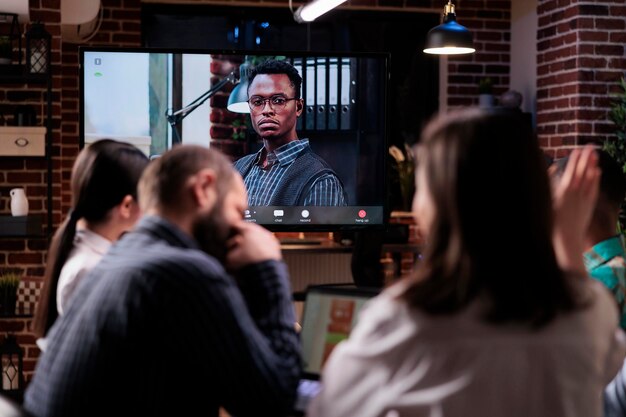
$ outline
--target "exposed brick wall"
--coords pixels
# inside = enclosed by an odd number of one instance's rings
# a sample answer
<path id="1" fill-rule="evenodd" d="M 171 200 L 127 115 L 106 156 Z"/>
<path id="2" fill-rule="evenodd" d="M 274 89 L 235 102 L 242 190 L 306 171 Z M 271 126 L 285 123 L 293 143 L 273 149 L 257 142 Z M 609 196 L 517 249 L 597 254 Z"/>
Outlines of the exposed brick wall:
<path id="1" fill-rule="evenodd" d="M 44 229 L 48 213 L 47 188 L 47 160 L 42 157 L 21 158 L 13 157 L 0 157 L 0 215 L 5 216 L 10 215 L 9 190 L 15 187 L 24 187 L 29 203 L 29 213 L 41 216 L 44 220 Z M 31 21 L 40 20 L 45 23 L 45 28 L 52 36 L 52 78 L 53 126 L 57 129 L 53 134 L 53 141 L 59 141 L 60 137 L 58 133 L 60 106 L 59 88 L 60 84 L 60 26 L 59 1 L 31 1 Z M 47 239 L 10 239 L 2 238 L 0 242 L 0 268 L 10 265 L 22 268 L 27 275 L 41 275 Z M 0 86 L 0 108 L 7 122 L 12 123 L 12 109 L 21 104 L 32 106 L 36 111 L 38 124 L 45 124 L 47 90 L 45 83 L 16 83 Z M 19 23 L 20 30 L 23 34 L 29 29 L 30 25 Z M 53 176 L 56 185 L 56 190 L 60 188 L 60 177 Z M 18 65 L 18 53 L 13 56 L 13 63 Z M 25 55 L 25 42 L 22 38 L 22 54 Z"/>
<path id="2" fill-rule="evenodd" d="M 617 82 L 626 72 L 626 5 L 623 0 L 568 1 L 546 0 L 538 2 L 538 48 L 537 115 L 538 133 L 542 146 L 554 157 L 564 157 L 573 147 L 590 143 L 601 143 L 607 138 L 613 137 L 614 128 L 607 116 L 610 103 L 610 95 L 618 91 Z"/>
<path id="3" fill-rule="evenodd" d="M 241 126 L 236 129 L 245 129 L 245 124 L 246 116 L 228 111 L 226 107 L 230 93 L 235 86 L 229 83 L 222 90 L 212 97 L 210 102 L 211 108 L 210 119 L 211 123 L 210 134 L 212 141 L 212 145 L 229 155 L 236 156 L 242 156 L 248 153 L 245 142 L 233 140 L 234 129 L 233 122 L 238 120 Z M 212 61 L 210 70 L 211 74 L 211 85 L 215 85 L 232 71 L 238 68 L 242 61 L 233 62 L 230 57 L 219 55 L 212 55 Z"/>
<path id="4" fill-rule="evenodd" d="M 478 101 L 478 82 L 485 77 L 490 77 L 494 83 L 494 93 L 496 97 L 509 89 L 510 73 L 511 0 L 460 0 L 455 2 L 458 23 L 468 28 L 473 34 L 476 53 L 448 58 L 448 75 L 447 104 L 452 107 L 458 106 L 475 105 Z"/>

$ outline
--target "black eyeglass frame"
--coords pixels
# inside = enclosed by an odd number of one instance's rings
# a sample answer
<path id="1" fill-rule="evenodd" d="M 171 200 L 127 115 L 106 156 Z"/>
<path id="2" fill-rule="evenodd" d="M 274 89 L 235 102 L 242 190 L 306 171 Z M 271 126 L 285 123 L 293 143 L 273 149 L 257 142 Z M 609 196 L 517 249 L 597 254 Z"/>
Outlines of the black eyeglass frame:
<path id="1" fill-rule="evenodd" d="M 301 99 L 297 97 L 289 98 L 284 96 L 280 94 L 276 94 L 266 98 L 259 96 L 254 96 L 248 99 L 247 102 L 251 112 L 257 113 L 263 110 L 267 103 L 273 110 L 282 109 L 286 106 L 288 101 Z M 272 103 L 274 99 L 281 99 L 285 102 L 281 104 L 276 103 Z M 253 101 L 262 100 L 262 103 L 257 106 L 253 105 L 252 102 Z"/>

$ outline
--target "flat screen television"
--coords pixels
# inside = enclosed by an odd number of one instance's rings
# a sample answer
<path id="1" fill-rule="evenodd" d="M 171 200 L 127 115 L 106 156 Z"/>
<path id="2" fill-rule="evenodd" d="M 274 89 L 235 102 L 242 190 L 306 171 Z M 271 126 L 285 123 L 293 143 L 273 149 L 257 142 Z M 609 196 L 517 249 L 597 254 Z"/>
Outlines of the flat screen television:
<path id="1" fill-rule="evenodd" d="M 103 138 L 110 138 L 133 143 L 151 157 L 156 157 L 178 143 L 189 143 L 218 148 L 234 161 L 256 152 L 264 145 L 250 124 L 250 114 L 234 113 L 227 109 L 228 99 L 240 76 L 244 76 L 249 69 L 268 58 L 286 60 L 297 69 L 303 80 L 301 91 L 304 109 L 297 122 L 298 138 L 308 139 L 311 149 L 327 163 L 343 183 L 346 204 L 341 206 L 293 205 L 250 206 L 245 213 L 246 220 L 260 224 L 273 231 L 328 231 L 355 230 L 384 227 L 388 218 L 387 167 L 388 152 L 386 116 L 387 84 L 389 76 L 389 55 L 385 53 L 334 53 L 312 52 L 199 50 L 143 48 L 82 47 L 79 51 L 80 75 L 80 133 L 81 147 Z"/>

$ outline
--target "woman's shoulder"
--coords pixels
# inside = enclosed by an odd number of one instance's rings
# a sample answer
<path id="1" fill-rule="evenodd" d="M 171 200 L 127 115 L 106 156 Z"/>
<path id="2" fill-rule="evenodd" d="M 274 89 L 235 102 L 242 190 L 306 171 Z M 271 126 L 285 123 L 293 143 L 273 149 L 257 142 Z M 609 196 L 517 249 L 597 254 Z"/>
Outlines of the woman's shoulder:
<path id="1" fill-rule="evenodd" d="M 590 320 L 598 326 L 604 325 L 610 329 L 618 327 L 619 319 L 618 307 L 613 296 L 607 287 L 601 283 L 587 276 L 582 277 L 577 277 L 580 281 L 577 287 L 578 292 L 580 295 L 580 307 L 577 312 L 579 317 L 584 320 Z"/>
<path id="2" fill-rule="evenodd" d="M 413 337 L 418 331 L 420 324 L 420 316 L 419 312 L 411 310 L 407 303 L 400 298 L 403 289 L 402 285 L 395 285 L 385 289 L 379 294 L 368 301 L 361 311 L 357 320 L 357 325 L 351 333 L 350 338 L 352 341 L 373 342 L 378 339 L 384 339 L 393 336 L 399 341 L 403 338 Z"/>

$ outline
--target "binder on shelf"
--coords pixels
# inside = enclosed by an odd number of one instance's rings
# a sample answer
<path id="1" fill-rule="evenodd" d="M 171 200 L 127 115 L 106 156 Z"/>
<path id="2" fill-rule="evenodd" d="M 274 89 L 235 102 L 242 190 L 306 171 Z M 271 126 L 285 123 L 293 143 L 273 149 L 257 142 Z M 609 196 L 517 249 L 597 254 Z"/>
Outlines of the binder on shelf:
<path id="1" fill-rule="evenodd" d="M 306 130 L 311 130 L 315 129 L 315 95 L 316 91 L 315 87 L 316 77 L 315 75 L 316 71 L 316 64 L 314 58 L 308 58 L 306 61 L 305 81 L 306 80 L 305 110 L 304 114 L 305 118 L 304 125 Z"/>
<path id="2" fill-rule="evenodd" d="M 327 113 L 328 121 L 328 130 L 335 130 L 339 128 L 338 119 L 339 115 L 338 108 L 339 85 L 338 83 L 339 79 L 337 58 L 329 58 L 328 77 L 328 109 Z"/>
<path id="3" fill-rule="evenodd" d="M 317 58 L 316 73 L 316 98 L 315 102 L 316 118 L 316 124 L 315 126 L 316 130 L 326 130 L 326 115 L 327 111 L 326 88 L 327 83 L 326 82 L 327 73 L 326 68 L 326 58 Z"/>
<path id="4" fill-rule="evenodd" d="M 352 110 L 354 103 L 354 97 L 352 73 L 352 64 L 350 58 L 342 58 L 341 65 L 341 77 L 340 108 L 340 130 L 348 130 L 352 128 Z"/>
<path id="5" fill-rule="evenodd" d="M 294 58 L 292 64 L 302 79 L 304 84 L 303 64 L 303 62 L 302 58 Z M 303 112 L 297 120 L 296 129 L 297 131 L 302 130 L 303 124 L 303 120 L 305 116 L 305 112 Z M 301 96 L 305 95 L 304 94 L 304 93 L 301 86 Z"/>

